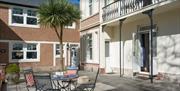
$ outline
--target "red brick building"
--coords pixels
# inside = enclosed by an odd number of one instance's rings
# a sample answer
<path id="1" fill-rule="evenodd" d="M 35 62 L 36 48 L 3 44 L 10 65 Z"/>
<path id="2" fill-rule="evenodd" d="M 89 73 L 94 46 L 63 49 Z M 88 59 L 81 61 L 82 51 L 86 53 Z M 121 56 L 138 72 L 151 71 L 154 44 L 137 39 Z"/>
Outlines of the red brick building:
<path id="1" fill-rule="evenodd" d="M 58 37 L 56 35 L 55 31 L 54 31 L 50 28 L 45 26 L 41 26 L 38 22 L 37 11 L 37 7 L 41 4 L 43 0 L 28 0 L 27 2 L 23 0 L 0 0 L 0 63 L 19 63 L 20 67 L 30 67 L 37 68 L 40 70 L 50 70 L 50 68 L 57 68 L 60 63 L 58 59 L 60 57 Z M 73 59 L 78 59 L 77 54 L 76 56 L 79 45 L 79 22 L 75 22 L 68 26 L 64 29 L 63 41 L 64 47 L 63 46 L 64 55 L 63 53 L 64 60 L 65 65 L 70 65 L 70 61 L 72 63 Z"/>

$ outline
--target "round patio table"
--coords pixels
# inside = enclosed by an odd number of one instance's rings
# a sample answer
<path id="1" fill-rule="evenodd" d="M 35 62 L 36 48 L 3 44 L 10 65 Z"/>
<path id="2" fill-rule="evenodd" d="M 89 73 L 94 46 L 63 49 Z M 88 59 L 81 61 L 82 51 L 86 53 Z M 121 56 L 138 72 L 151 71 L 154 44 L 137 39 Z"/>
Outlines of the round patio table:
<path id="1" fill-rule="evenodd" d="M 64 89 L 66 91 L 71 91 L 71 85 L 77 85 L 72 83 L 74 83 L 74 79 L 77 79 L 78 77 L 78 75 L 54 75 L 56 74 L 52 75 L 51 79 L 55 87 L 57 87 L 59 89 Z"/>

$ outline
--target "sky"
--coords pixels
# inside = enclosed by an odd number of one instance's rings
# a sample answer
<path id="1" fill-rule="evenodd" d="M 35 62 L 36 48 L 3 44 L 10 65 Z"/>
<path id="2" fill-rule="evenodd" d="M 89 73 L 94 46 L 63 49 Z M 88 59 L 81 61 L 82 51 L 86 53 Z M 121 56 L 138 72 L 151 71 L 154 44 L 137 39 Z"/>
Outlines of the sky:
<path id="1" fill-rule="evenodd" d="M 71 2 L 77 4 L 79 4 L 80 0 L 68 0 Z"/>

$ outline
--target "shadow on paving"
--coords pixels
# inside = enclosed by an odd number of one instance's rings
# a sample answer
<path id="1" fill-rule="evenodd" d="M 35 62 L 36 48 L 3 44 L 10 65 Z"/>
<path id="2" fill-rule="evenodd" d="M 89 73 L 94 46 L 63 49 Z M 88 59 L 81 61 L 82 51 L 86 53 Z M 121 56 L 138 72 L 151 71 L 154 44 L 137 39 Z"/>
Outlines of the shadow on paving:
<path id="1" fill-rule="evenodd" d="M 7 85 L 8 84 L 4 83 L 3 82 L 2 87 L 0 91 L 7 91 Z"/>
<path id="2" fill-rule="evenodd" d="M 95 91 L 179 91 L 180 87 L 179 84 L 170 82 L 168 81 L 160 81 L 154 80 L 154 83 L 152 84 L 151 85 L 150 80 L 143 80 L 135 78 L 118 77 L 120 76 L 116 74 L 100 74 L 98 78 L 96 86 Z M 89 76 L 92 81 L 94 80 L 95 76 L 96 73 L 90 72 L 80 71 L 79 74 L 81 76 Z M 2 91 L 16 91 L 16 86 L 3 84 L 3 89 L 0 90 Z M 25 87 L 26 85 L 25 83 L 21 83 L 17 85 L 20 90 L 17 91 L 27 91 Z M 35 91 L 34 87 L 33 89 L 29 91 Z"/>
<path id="3" fill-rule="evenodd" d="M 116 89 L 106 90 L 104 91 L 179 91 L 180 87 L 180 86 L 176 85 L 178 84 L 163 83 L 162 81 L 162 83 L 144 84 L 136 82 L 138 83 L 134 84 L 129 83 L 127 84 L 128 83 L 123 83 L 124 86 L 120 86 L 115 88 Z"/>

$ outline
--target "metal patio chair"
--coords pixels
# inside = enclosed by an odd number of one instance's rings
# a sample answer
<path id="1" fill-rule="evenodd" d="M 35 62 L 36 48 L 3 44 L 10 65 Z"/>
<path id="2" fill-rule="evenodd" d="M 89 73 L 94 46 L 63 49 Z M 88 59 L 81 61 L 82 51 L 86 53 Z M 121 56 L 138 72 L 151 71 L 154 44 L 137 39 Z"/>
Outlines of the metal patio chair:
<path id="1" fill-rule="evenodd" d="M 54 89 L 53 86 L 51 79 L 51 78 L 50 74 L 39 74 L 37 75 L 38 74 L 34 75 L 35 81 L 35 83 L 36 91 L 60 91 L 60 89 Z"/>
<path id="2" fill-rule="evenodd" d="M 63 75 L 74 76 L 76 76 L 74 75 L 78 76 L 78 67 L 74 66 L 68 66 L 67 69 L 66 73 Z M 69 86 L 71 87 L 69 87 L 71 91 L 73 86 L 74 89 L 76 89 L 77 83 L 77 78 L 70 80 L 70 85 Z M 65 82 L 67 81 L 62 81 Z M 69 82 L 68 80 L 67 82 Z"/>
<path id="3" fill-rule="evenodd" d="M 94 91 L 94 90 L 96 86 L 97 79 L 99 74 L 99 68 L 98 68 L 94 82 L 90 83 L 82 84 L 80 84 L 80 87 L 79 85 L 75 91 L 85 91 L 83 90 L 88 91 Z"/>
<path id="4" fill-rule="evenodd" d="M 30 86 L 31 87 L 34 87 L 35 85 L 34 77 L 33 76 L 33 72 L 32 68 L 27 68 L 29 69 L 25 69 L 23 70 L 24 78 L 26 82 L 26 87 L 28 91 L 29 91 Z"/>

